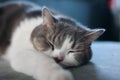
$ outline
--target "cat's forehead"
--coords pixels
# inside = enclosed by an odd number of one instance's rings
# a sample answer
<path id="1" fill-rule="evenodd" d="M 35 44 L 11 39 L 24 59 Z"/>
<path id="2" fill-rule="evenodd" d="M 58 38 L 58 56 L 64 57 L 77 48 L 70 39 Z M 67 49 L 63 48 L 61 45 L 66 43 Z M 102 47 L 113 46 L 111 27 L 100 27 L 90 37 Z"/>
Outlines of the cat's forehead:
<path id="1" fill-rule="evenodd" d="M 71 41 L 71 37 L 69 36 L 67 36 L 63 42 L 63 43 L 60 48 L 55 48 L 55 49 L 53 53 L 62 53 L 63 51 L 63 53 L 68 50 L 68 51 L 71 50 L 73 43 L 73 41 Z"/>
<path id="2" fill-rule="evenodd" d="M 67 28 L 67 32 L 68 34 L 71 33 L 75 33 L 77 36 L 77 34 L 80 35 L 82 34 L 83 35 L 87 33 L 88 32 L 87 28 L 86 28 L 81 24 L 76 21 L 75 20 L 68 17 L 61 17 L 57 18 L 58 20 L 56 24 L 56 29 L 61 30 L 59 31 L 64 30 L 66 31 Z M 73 35 L 72 34 L 72 36 L 73 36 Z"/>
<path id="3" fill-rule="evenodd" d="M 87 32 L 79 28 L 76 24 L 72 23 L 69 22 L 69 20 L 65 21 L 64 22 L 65 19 L 61 21 L 64 21 L 60 23 L 56 26 L 55 31 L 51 36 L 53 37 L 51 39 L 52 41 L 56 46 L 60 48 L 63 47 L 63 44 L 65 48 L 65 45 L 69 45 L 70 43 L 71 46 L 69 47 L 72 47 L 71 43 L 72 42 L 73 43 L 77 42 L 77 45 L 79 43 L 79 39 Z"/>
<path id="4" fill-rule="evenodd" d="M 61 48 L 61 50 L 67 49 L 71 49 L 71 47 L 73 43 L 73 41 L 71 41 L 71 36 L 67 36 L 65 39 Z"/>

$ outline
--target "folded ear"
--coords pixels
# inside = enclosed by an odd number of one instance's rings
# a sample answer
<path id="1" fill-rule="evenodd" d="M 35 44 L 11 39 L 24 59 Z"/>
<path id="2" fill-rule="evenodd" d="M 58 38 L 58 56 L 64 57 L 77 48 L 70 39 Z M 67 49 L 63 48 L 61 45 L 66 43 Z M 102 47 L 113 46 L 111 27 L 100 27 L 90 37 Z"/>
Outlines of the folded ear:
<path id="1" fill-rule="evenodd" d="M 92 29 L 89 33 L 85 35 L 85 36 L 81 39 L 85 41 L 85 43 L 90 43 L 96 39 L 101 35 L 104 33 L 105 29 Z"/>
<path id="2" fill-rule="evenodd" d="M 43 8 L 42 11 L 43 23 L 43 24 L 48 25 L 53 25 L 54 23 L 54 19 L 51 13 L 47 8 Z"/>

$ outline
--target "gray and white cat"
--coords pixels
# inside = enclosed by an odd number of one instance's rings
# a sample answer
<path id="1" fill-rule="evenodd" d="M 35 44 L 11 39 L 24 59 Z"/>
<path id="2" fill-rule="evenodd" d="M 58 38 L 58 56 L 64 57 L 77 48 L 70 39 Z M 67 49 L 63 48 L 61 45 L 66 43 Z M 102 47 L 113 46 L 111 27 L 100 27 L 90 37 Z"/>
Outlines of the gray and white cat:
<path id="1" fill-rule="evenodd" d="M 100 36 L 105 30 L 103 29 L 90 29 L 86 28 L 82 25 L 79 24 L 75 21 L 65 16 L 55 12 L 46 8 L 42 8 L 33 4 L 29 3 L 17 2 L 8 2 L 10 3 L 5 3 L 1 5 L 0 6 L 0 53 L 2 57 L 8 60 L 10 64 L 13 69 L 19 72 L 21 72 L 34 77 L 37 80 L 73 80 L 73 78 L 70 72 L 66 70 L 65 70 L 60 66 L 63 66 L 68 67 L 81 65 L 87 63 L 91 59 L 92 53 L 90 46 L 93 40 L 94 40 Z"/>

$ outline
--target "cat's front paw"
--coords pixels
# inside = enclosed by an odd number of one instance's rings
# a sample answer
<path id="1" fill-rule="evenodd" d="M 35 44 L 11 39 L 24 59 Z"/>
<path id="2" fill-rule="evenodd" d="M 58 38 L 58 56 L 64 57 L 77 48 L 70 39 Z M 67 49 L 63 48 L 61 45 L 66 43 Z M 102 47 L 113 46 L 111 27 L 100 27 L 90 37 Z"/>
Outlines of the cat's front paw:
<path id="1" fill-rule="evenodd" d="M 72 74 L 68 71 L 61 71 L 59 72 L 54 74 L 54 75 L 51 80 L 74 80 Z"/>

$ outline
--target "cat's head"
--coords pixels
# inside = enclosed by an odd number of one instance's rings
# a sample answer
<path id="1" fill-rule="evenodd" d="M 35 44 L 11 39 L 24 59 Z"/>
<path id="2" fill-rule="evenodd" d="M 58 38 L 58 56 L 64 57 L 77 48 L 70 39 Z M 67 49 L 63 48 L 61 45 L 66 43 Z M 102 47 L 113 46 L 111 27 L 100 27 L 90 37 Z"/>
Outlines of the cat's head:
<path id="1" fill-rule="evenodd" d="M 56 61 L 57 62 L 65 66 L 75 66 L 80 65 L 86 63 L 91 59 L 92 53 L 90 46 L 92 42 L 93 41 L 101 35 L 105 30 L 103 29 L 91 29 L 85 28 L 81 25 L 77 24 L 74 20 L 68 19 L 70 18 L 60 16 L 56 14 L 52 15 L 54 14 L 46 8 L 43 8 L 42 13 L 43 23 L 41 24 L 33 30 L 31 38 L 33 45 L 35 48 L 37 50 L 49 56 L 53 57 Z"/>

